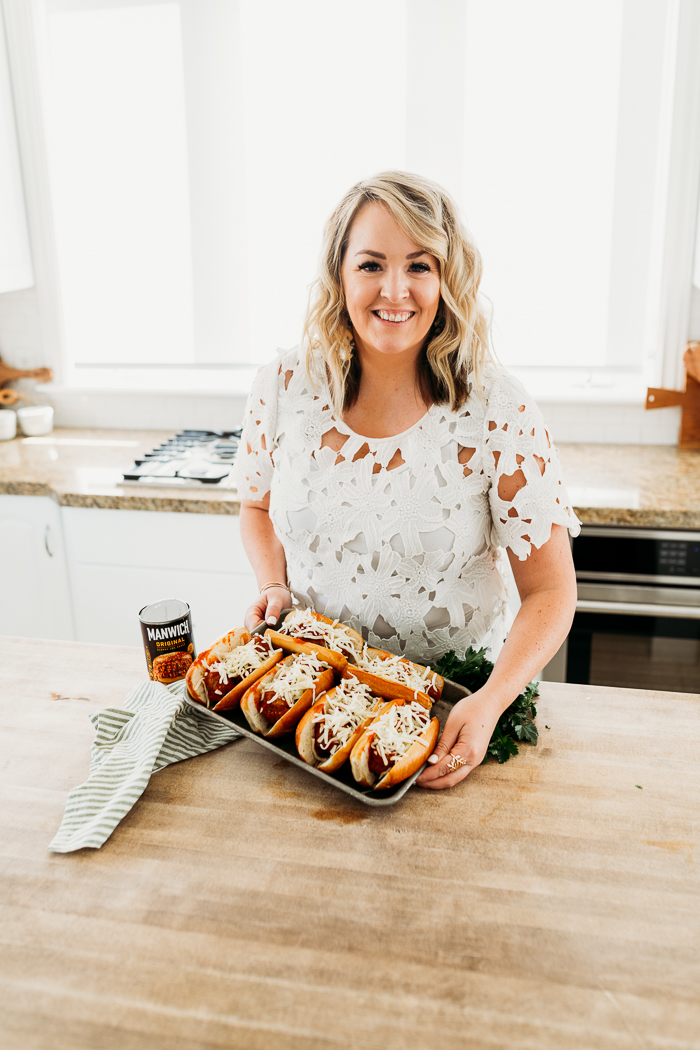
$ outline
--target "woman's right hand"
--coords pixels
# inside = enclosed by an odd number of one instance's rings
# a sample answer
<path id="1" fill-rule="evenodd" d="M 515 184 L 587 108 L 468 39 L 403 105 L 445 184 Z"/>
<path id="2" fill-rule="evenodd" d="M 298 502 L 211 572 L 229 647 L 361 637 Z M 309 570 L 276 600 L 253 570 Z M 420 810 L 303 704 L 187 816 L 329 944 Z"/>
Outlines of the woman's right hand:
<path id="1" fill-rule="evenodd" d="M 245 616 L 245 627 L 251 631 L 264 621 L 269 625 L 273 625 L 278 621 L 281 611 L 292 606 L 292 597 L 290 591 L 284 586 L 267 588 L 247 609 Z"/>

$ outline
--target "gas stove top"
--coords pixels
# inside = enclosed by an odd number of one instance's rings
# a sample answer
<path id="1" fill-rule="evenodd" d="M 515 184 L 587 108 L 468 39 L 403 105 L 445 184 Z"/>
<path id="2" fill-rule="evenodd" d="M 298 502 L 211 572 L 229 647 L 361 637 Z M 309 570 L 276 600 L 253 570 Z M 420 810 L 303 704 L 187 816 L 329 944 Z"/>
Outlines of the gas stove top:
<path id="1" fill-rule="evenodd" d="M 147 485 L 164 485 L 178 487 L 199 488 L 205 486 L 225 487 L 239 443 L 241 429 L 230 431 L 184 430 L 136 460 L 133 468 L 123 474 L 124 484 Z"/>

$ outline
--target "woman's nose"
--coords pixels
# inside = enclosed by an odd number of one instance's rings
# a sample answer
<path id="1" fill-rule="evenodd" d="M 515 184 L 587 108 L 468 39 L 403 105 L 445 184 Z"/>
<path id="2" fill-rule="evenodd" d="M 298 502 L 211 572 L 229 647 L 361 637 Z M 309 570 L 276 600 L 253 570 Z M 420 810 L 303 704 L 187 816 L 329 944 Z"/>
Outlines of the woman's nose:
<path id="1" fill-rule="evenodd" d="M 381 292 L 383 296 L 388 302 L 397 303 L 409 297 L 409 291 L 407 275 L 401 269 L 393 270 L 389 269 L 384 272 Z"/>

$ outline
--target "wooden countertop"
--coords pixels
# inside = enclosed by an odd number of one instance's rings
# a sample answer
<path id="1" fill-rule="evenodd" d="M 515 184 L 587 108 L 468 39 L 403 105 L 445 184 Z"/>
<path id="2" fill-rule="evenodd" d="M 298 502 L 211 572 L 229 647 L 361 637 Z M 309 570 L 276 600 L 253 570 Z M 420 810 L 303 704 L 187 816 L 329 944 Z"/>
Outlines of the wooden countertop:
<path id="1" fill-rule="evenodd" d="M 373 812 L 245 740 L 162 771 L 101 850 L 61 855 L 46 851 L 61 819 L 67 791 L 86 777 L 93 734 L 88 713 L 119 702 L 145 672 L 140 650 L 83 644 L 1 639 L 0 850 L 2 854 L 0 1044 L 13 1050 L 204 1050 L 330 1050 L 341 1047 L 393 1050 L 486 1050 L 627 1050 L 648 1047 L 688 1050 L 700 1046 L 700 890 L 698 878 L 700 697 L 545 683 L 538 718 L 541 740 L 502 767 L 490 762 L 449 793 L 413 789 L 398 806 Z"/>
<path id="2" fill-rule="evenodd" d="M 60 428 L 45 438 L 20 438 L 0 444 L 0 494 L 46 495 L 67 506 L 204 513 L 239 514 L 240 503 L 236 491 L 132 486 L 121 483 L 121 477 L 137 457 L 173 435 L 169 431 L 88 430 Z M 700 529 L 700 452 L 684 451 L 668 446 L 598 445 L 571 444 L 559 446 L 564 476 L 577 516 L 586 524 L 685 529 Z"/>

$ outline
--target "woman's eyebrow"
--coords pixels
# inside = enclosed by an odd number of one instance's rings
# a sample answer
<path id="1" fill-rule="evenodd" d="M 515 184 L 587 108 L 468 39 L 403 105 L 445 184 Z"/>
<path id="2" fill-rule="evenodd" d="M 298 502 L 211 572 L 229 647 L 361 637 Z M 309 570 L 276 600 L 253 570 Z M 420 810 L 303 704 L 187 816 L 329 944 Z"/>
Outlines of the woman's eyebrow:
<path id="1" fill-rule="evenodd" d="M 366 254 L 379 259 L 386 259 L 386 256 L 382 253 L 377 252 L 366 249 L 356 253 L 356 255 Z M 420 250 L 416 252 L 408 254 L 405 258 L 408 259 L 414 259 L 426 253 L 426 250 Z"/>

